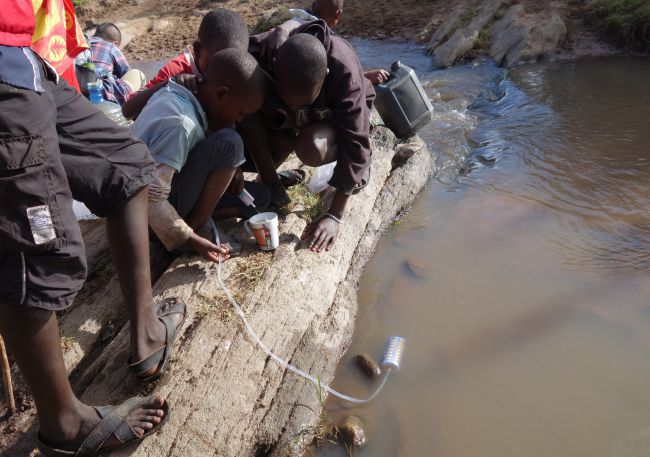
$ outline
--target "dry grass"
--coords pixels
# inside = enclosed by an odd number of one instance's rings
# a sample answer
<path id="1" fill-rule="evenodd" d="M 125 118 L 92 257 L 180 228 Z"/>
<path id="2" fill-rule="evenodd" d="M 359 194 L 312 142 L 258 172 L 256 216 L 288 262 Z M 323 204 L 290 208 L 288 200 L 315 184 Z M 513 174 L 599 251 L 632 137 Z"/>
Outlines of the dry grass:
<path id="1" fill-rule="evenodd" d="M 236 268 L 230 275 L 226 284 L 232 296 L 237 303 L 242 304 L 249 295 L 261 281 L 266 271 L 272 262 L 273 254 L 265 252 L 255 252 L 239 259 L 234 259 L 229 262 L 237 262 Z M 200 293 L 196 295 L 195 314 L 196 319 L 200 320 L 208 315 L 217 315 L 222 322 L 230 321 L 235 315 L 230 303 L 228 303 L 225 292 L 221 291 L 211 296 Z"/>
<path id="2" fill-rule="evenodd" d="M 73 348 L 74 347 L 74 343 L 76 339 L 74 336 L 64 335 L 63 334 L 60 338 L 61 349 L 65 352 Z"/>
<path id="3" fill-rule="evenodd" d="M 309 223 L 319 217 L 323 209 L 323 203 L 319 194 L 315 193 L 309 191 L 304 183 L 288 188 L 288 193 L 291 199 L 291 203 L 281 211 L 281 215 L 285 216 L 292 211 Z"/>

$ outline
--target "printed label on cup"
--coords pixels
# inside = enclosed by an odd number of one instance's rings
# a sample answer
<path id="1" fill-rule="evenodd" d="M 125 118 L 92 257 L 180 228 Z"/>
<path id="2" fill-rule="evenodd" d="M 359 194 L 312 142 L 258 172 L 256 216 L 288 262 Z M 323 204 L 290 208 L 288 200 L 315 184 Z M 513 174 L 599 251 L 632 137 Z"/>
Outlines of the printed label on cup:
<path id="1" fill-rule="evenodd" d="M 266 228 L 256 228 L 258 229 L 253 229 L 253 233 L 259 246 L 262 248 L 270 248 L 272 243 L 270 231 Z"/>

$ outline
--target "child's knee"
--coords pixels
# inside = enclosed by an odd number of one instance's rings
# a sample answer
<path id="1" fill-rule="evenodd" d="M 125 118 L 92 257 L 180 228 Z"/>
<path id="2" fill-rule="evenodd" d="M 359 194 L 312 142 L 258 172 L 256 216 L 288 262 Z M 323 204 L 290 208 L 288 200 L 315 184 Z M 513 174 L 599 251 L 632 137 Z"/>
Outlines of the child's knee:
<path id="1" fill-rule="evenodd" d="M 327 152 L 328 145 L 327 140 L 308 134 L 300 134 L 296 141 L 296 154 L 304 164 L 312 167 L 316 167 L 322 165 Z"/>
<path id="2" fill-rule="evenodd" d="M 296 154 L 306 165 L 314 167 L 336 160 L 335 155 L 335 145 L 337 133 L 333 125 L 328 120 L 315 123 L 304 126 L 296 139 Z"/>
<path id="3" fill-rule="evenodd" d="M 205 139 L 202 144 L 206 153 L 211 157 L 211 161 L 218 165 L 216 169 L 235 168 L 245 161 L 244 148 L 243 141 L 237 131 L 231 128 L 224 128 L 215 132 Z"/>

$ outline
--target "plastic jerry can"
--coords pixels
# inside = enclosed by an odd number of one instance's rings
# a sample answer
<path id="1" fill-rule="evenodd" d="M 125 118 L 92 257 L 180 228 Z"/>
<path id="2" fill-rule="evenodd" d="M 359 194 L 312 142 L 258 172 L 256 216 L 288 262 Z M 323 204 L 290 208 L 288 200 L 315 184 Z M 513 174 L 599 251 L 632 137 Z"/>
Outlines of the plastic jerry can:
<path id="1" fill-rule="evenodd" d="M 391 66 L 389 79 L 384 83 L 375 85 L 376 95 L 375 106 L 386 126 L 394 132 L 397 137 L 404 138 L 412 136 L 432 119 L 433 108 L 413 69 L 396 61 Z"/>

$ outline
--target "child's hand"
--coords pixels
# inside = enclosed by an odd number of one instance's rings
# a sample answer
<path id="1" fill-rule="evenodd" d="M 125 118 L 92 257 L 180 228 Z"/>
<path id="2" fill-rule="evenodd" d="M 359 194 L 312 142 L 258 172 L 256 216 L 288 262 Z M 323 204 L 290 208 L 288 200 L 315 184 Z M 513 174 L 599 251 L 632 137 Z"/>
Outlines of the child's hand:
<path id="1" fill-rule="evenodd" d="M 281 27 L 276 27 L 260 44 L 260 56 L 266 57 L 269 68 L 273 68 L 273 61 L 279 49 L 289 37 L 289 33 Z"/>
<path id="2" fill-rule="evenodd" d="M 375 70 L 370 70 L 365 73 L 365 77 L 370 80 L 372 84 L 379 84 L 385 82 L 390 77 L 390 73 L 388 71 L 381 69 L 373 69 Z"/>
<path id="3" fill-rule="evenodd" d="M 307 240 L 309 247 L 312 252 L 320 253 L 323 249 L 329 251 L 333 245 L 339 232 L 339 222 L 329 217 L 321 217 L 321 218 L 307 226 L 304 231 L 301 238 L 303 240 Z"/>
<path id="4" fill-rule="evenodd" d="M 223 245 L 218 246 L 206 239 L 194 233 L 188 238 L 188 242 L 194 251 L 198 253 L 203 259 L 217 263 L 220 255 L 223 262 L 229 258 L 229 249 Z"/>
<path id="5" fill-rule="evenodd" d="M 183 86 L 187 89 L 194 94 L 198 94 L 198 85 L 201 81 L 201 79 L 195 75 L 191 74 L 184 73 L 180 73 L 174 77 L 177 83 Z"/>
<path id="6" fill-rule="evenodd" d="M 235 195 L 239 195 L 244 189 L 245 182 L 244 177 L 243 171 L 242 171 L 241 167 L 237 167 L 227 191 L 228 192 Z"/>

